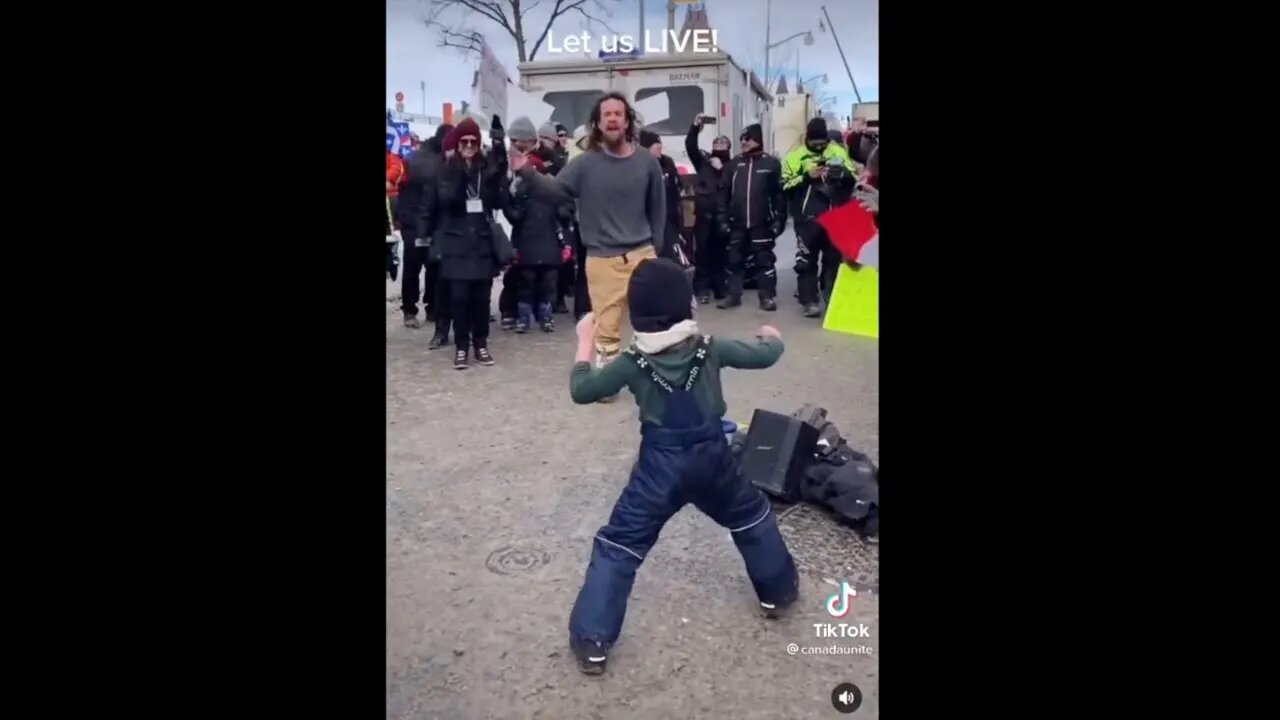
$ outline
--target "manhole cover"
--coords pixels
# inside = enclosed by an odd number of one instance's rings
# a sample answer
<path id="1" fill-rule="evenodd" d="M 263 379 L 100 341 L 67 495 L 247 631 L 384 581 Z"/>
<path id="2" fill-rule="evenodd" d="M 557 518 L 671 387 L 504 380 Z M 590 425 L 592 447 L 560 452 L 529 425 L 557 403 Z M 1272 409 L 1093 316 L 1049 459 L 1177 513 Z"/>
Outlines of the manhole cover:
<path id="1" fill-rule="evenodd" d="M 496 574 L 507 575 L 514 575 L 530 572 L 548 564 L 551 556 L 546 551 L 536 548 L 527 548 L 512 546 L 503 546 L 490 554 L 485 563 L 488 570 Z"/>
<path id="2" fill-rule="evenodd" d="M 779 526 L 786 542 L 800 568 L 830 578 L 847 581 L 861 591 L 879 591 L 878 545 L 867 543 L 852 530 L 837 523 L 821 509 L 806 504 L 802 504 L 779 513 Z"/>

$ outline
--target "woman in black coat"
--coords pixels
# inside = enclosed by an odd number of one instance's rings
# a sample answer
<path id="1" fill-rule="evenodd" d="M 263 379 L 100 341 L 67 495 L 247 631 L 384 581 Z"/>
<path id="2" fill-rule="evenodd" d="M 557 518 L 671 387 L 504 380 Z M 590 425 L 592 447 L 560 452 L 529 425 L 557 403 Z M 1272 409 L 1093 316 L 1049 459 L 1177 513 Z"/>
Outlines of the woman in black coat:
<path id="1" fill-rule="evenodd" d="M 467 369 L 469 352 L 473 350 L 476 360 L 483 365 L 495 364 L 488 346 L 492 284 L 499 267 L 494 248 L 493 212 L 504 208 L 510 203 L 505 181 L 507 162 L 501 139 L 495 138 L 493 151 L 487 160 L 481 153 L 481 134 L 475 121 L 466 118 L 452 132 L 457 141 L 457 152 L 441 169 L 435 195 L 427 210 L 429 221 L 435 231 L 432 252 L 440 261 L 440 279 L 448 283 L 455 339 L 455 369 Z"/>

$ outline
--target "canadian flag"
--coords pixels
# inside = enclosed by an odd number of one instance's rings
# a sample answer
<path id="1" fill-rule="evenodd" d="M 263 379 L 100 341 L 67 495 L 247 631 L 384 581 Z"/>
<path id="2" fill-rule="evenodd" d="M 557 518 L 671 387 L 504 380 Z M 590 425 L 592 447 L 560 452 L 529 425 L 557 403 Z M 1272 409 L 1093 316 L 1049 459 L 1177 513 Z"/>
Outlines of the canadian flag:
<path id="1" fill-rule="evenodd" d="M 878 268 L 878 229 L 872 215 L 855 200 L 818 216 L 816 221 L 823 227 L 832 243 L 845 259 Z"/>

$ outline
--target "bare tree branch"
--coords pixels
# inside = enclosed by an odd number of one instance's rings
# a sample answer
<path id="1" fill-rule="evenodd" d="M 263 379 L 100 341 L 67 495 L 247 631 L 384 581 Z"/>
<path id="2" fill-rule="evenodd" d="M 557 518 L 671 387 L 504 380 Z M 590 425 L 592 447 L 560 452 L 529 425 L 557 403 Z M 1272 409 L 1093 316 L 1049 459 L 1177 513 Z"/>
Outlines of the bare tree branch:
<path id="1" fill-rule="evenodd" d="M 451 47 L 478 54 L 482 54 L 484 45 L 483 38 L 478 32 L 469 33 L 452 31 L 445 28 L 439 28 L 440 38 L 439 47 Z"/>
<path id="2" fill-rule="evenodd" d="M 612 7 L 621 0 L 555 0 L 549 16 L 531 49 L 528 47 L 525 20 L 529 13 L 541 6 L 544 0 L 536 0 L 525 6 L 522 0 L 428 0 L 433 11 L 425 21 L 426 25 L 438 31 L 441 47 L 452 47 L 479 54 L 483 49 L 483 36 L 468 26 L 479 16 L 497 25 L 515 42 L 519 62 L 531 61 L 535 58 L 557 20 L 571 12 L 577 13 L 588 21 L 588 27 L 596 24 L 613 33 L 618 33 L 605 19 L 612 17 Z M 461 15 L 455 25 L 443 22 L 442 17 L 447 11 L 455 11 Z"/>
<path id="3" fill-rule="evenodd" d="M 550 31 L 556 19 L 565 11 L 562 6 L 566 0 L 555 0 L 555 5 L 552 9 L 551 16 L 543 30 L 528 55 L 529 60 L 533 59 Z"/>
<path id="4" fill-rule="evenodd" d="M 620 34 L 606 20 L 589 12 L 582 7 L 584 1 L 579 1 L 572 9 L 588 20 L 589 23 L 597 23 L 615 35 Z M 604 0 L 593 0 L 593 6 L 607 18 L 612 18 L 612 10 L 605 4 Z M 639 40 L 643 43 L 643 38 Z"/>

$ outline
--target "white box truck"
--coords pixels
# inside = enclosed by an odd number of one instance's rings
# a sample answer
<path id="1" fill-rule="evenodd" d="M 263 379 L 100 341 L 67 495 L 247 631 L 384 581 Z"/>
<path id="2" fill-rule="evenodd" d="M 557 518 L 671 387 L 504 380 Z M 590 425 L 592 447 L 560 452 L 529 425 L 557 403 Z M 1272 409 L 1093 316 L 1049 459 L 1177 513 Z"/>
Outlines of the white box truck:
<path id="1" fill-rule="evenodd" d="M 683 141 L 696 115 L 703 114 L 716 118 L 715 124 L 705 126 L 699 135 L 699 147 L 709 152 L 715 136 L 728 135 L 736 155 L 740 132 L 750 124 L 761 123 L 767 152 L 771 151 L 771 97 L 761 81 L 752 73 L 742 68 L 726 53 L 687 53 L 654 55 L 612 60 L 588 58 L 526 62 L 518 65 L 520 88 L 553 109 L 550 120 L 565 125 L 572 133 L 586 125 L 593 102 L 607 92 L 620 92 L 634 104 L 647 129 L 661 135 L 665 153 L 678 165 L 691 169 Z"/>

